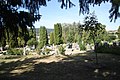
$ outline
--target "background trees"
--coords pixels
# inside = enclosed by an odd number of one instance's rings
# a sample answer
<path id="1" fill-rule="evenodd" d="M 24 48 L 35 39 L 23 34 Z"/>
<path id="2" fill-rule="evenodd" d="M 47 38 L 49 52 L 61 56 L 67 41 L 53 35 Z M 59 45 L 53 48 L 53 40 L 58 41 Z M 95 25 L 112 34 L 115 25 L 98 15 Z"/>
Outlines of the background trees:
<path id="1" fill-rule="evenodd" d="M 34 46 L 32 45 L 36 46 L 38 42 L 37 42 L 35 38 L 32 38 L 28 40 L 27 43 L 28 46 Z"/>
<path id="2" fill-rule="evenodd" d="M 117 32 L 118 36 L 119 40 L 120 40 L 120 25 Z"/>
<path id="3" fill-rule="evenodd" d="M 29 30 L 27 28 L 27 30 L 23 32 L 24 31 L 20 28 L 19 28 L 17 40 L 18 40 L 18 47 L 24 47 L 27 43 L 27 42 L 29 39 Z"/>
<path id="4" fill-rule="evenodd" d="M 47 29 L 46 30 L 45 26 L 41 26 L 40 29 L 39 33 L 40 31 L 39 37 L 40 35 L 39 43 L 39 47 L 42 48 L 46 45 L 48 44 L 48 40 Z"/>
<path id="5" fill-rule="evenodd" d="M 27 27 L 33 27 L 33 23 L 38 20 L 40 19 L 41 15 L 40 16 L 39 10 L 41 6 L 47 6 L 46 1 L 51 1 L 49 0 L 0 0 L 0 34 L 1 34 L 5 32 L 5 28 L 8 29 L 10 29 L 10 33 L 11 31 L 18 32 L 18 28 L 21 28 L 25 30 L 23 31 L 25 31 Z M 111 7 L 110 12 L 109 10 L 110 14 L 110 18 L 111 20 L 115 19 L 116 20 L 119 16 L 120 15 L 119 11 L 120 1 L 118 0 L 79 0 L 80 13 L 89 13 L 89 5 L 99 5 L 103 2 L 110 2 L 112 6 Z M 66 8 L 71 7 L 76 5 L 74 4 L 73 4 L 71 0 L 59 0 L 57 1 L 61 3 L 61 8 Z M 27 11 L 23 11 L 23 10 L 19 8 L 23 8 L 28 10 Z M 4 35 L 1 35 L 0 38 L 1 41 L 3 36 L 4 38 Z M 16 34 L 15 36 L 17 36 Z"/>
<path id="6" fill-rule="evenodd" d="M 72 24 L 68 23 L 66 23 L 62 24 L 62 34 L 64 44 L 65 43 L 69 43 L 67 42 L 72 43 L 73 43 L 78 41 L 79 31 L 79 25 L 78 24 L 80 23 L 73 22 Z"/>
<path id="7" fill-rule="evenodd" d="M 14 46 L 18 44 L 15 43 L 16 41 L 17 43 L 17 38 L 18 36 L 19 38 L 18 38 L 19 42 L 23 42 L 22 43 L 25 44 L 26 44 L 26 40 L 25 43 L 22 39 L 22 41 L 20 41 L 20 37 L 16 34 L 17 32 L 18 34 L 19 28 L 21 28 L 23 33 L 27 31 L 27 27 L 32 27 L 33 29 L 34 25 L 33 27 L 34 22 L 40 19 L 41 17 L 40 13 L 39 12 L 40 7 L 42 6 L 46 6 L 46 2 L 51 0 L 0 0 L 0 38 L 1 46 L 4 46 L 5 45 L 5 41 L 4 40 L 8 37 L 8 39 L 11 39 L 6 41 L 12 46 L 10 47 L 16 47 Z M 99 5 L 103 2 L 108 2 L 112 3 L 111 6 L 112 4 L 110 11 L 109 10 L 110 14 L 110 20 L 112 21 L 114 18 L 115 20 L 119 17 L 120 13 L 119 12 L 120 0 L 79 0 L 80 13 L 89 13 L 89 5 Z M 57 1 L 61 3 L 61 8 L 66 8 L 71 7 L 76 5 L 72 3 L 71 0 L 59 0 Z M 5 36 L 6 32 L 11 34 L 8 35 L 14 35 L 10 37 L 8 36 Z M 27 10 L 28 11 L 25 11 L 19 8 L 23 8 Z M 21 44 L 21 43 L 20 43 L 19 43 L 19 47 Z M 14 42 L 13 44 L 12 42 L 14 41 Z"/>
<path id="8" fill-rule="evenodd" d="M 36 29 L 34 28 L 30 28 L 29 31 L 29 35 L 28 39 L 29 39 L 27 42 L 28 47 L 29 46 L 31 46 L 35 45 L 36 46 L 38 42 L 37 43 L 36 36 Z"/>
<path id="9" fill-rule="evenodd" d="M 56 23 L 58 24 L 54 24 L 54 41 L 55 45 L 58 45 L 63 43 L 62 38 L 62 28 L 60 23 Z"/>
<path id="10" fill-rule="evenodd" d="M 51 32 L 50 35 L 50 45 L 54 44 L 54 32 Z"/>

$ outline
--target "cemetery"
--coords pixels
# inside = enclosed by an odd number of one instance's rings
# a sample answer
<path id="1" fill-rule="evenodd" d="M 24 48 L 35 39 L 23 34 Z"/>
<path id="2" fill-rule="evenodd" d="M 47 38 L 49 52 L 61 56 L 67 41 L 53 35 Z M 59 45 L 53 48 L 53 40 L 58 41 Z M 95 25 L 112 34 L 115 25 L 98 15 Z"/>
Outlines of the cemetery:
<path id="1" fill-rule="evenodd" d="M 120 22 L 119 24 L 120 18 L 120 0 L 78 0 L 78 2 L 74 0 L 0 0 L 0 80 L 120 80 Z M 79 13 L 79 15 L 75 14 Z"/>

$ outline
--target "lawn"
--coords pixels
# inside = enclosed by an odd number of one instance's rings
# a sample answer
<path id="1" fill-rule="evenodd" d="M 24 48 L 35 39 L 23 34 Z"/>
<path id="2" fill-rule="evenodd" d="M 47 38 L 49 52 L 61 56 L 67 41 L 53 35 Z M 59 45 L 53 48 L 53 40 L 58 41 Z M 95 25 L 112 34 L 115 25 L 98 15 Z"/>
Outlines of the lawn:
<path id="1" fill-rule="evenodd" d="M 56 55 L 48 56 L 31 55 L 27 56 L 0 56 L 0 80 L 119 80 L 120 78 L 120 56 L 116 55 L 108 54 L 98 54 L 99 64 L 100 65 L 96 65 L 95 62 L 95 57 L 94 53 L 86 53 L 82 54 L 82 53 L 78 55 L 66 56 L 60 55 L 54 56 Z"/>

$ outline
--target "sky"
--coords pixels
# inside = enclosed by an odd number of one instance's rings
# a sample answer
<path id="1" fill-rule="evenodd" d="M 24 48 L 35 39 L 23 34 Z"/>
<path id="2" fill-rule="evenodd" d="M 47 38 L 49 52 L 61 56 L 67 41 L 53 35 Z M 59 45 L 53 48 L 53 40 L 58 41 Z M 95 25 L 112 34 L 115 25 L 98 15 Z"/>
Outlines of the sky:
<path id="1" fill-rule="evenodd" d="M 76 6 L 69 9 L 62 9 L 60 8 L 61 4 L 62 3 L 58 3 L 57 0 L 52 0 L 48 2 L 47 1 L 47 5 L 46 7 L 42 6 L 40 9 L 40 14 L 42 15 L 41 19 L 34 24 L 35 27 L 38 28 L 41 26 L 46 26 L 44 27 L 52 29 L 54 28 L 54 24 L 59 23 L 69 23 L 78 22 L 83 23 L 84 17 L 87 15 L 79 15 L 79 5 L 77 1 L 76 3 L 76 0 L 72 0 L 72 1 Z M 115 23 L 114 21 L 110 22 L 109 16 L 109 14 L 110 16 L 109 11 L 111 7 L 111 5 L 112 4 L 108 3 L 103 4 L 105 3 L 101 4 L 101 6 L 94 6 L 96 7 L 90 6 L 90 12 L 93 13 L 91 12 L 95 11 L 95 15 L 96 15 L 99 22 L 105 25 L 106 25 L 106 30 L 117 30 L 118 28 L 119 25 L 120 27 L 120 18 L 117 19 Z M 77 0 L 78 1 L 80 0 Z"/>

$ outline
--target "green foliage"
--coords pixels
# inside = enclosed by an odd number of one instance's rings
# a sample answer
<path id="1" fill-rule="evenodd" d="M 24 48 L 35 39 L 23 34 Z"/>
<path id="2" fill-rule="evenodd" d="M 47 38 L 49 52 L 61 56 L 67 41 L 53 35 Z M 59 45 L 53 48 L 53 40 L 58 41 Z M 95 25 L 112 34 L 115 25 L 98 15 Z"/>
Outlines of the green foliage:
<path id="1" fill-rule="evenodd" d="M 117 32 L 117 34 L 120 41 L 120 25 Z"/>
<path id="2" fill-rule="evenodd" d="M 34 28 L 30 28 L 29 31 L 29 39 L 34 38 L 36 38 L 36 29 Z"/>
<path id="3" fill-rule="evenodd" d="M 6 30 L 4 33 L 4 28 L 0 27 L 0 47 L 4 47 L 6 42 L 5 41 L 6 35 L 5 37 Z"/>
<path id="4" fill-rule="evenodd" d="M 79 29 L 80 23 L 77 23 L 73 22 L 75 23 L 71 24 L 66 23 L 62 24 L 62 33 L 63 41 L 64 43 L 68 43 L 69 41 L 69 43 L 73 42 L 77 42 L 78 41 L 79 31 L 80 33 Z"/>
<path id="5" fill-rule="evenodd" d="M 83 42 L 87 44 L 87 43 L 91 43 L 92 45 L 92 40 L 90 34 L 90 32 L 85 32 L 87 31 L 83 30 L 82 35 L 81 37 Z"/>
<path id="6" fill-rule="evenodd" d="M 38 43 L 35 38 L 30 38 L 32 39 L 28 40 L 27 45 L 30 46 L 37 45 Z"/>
<path id="7" fill-rule="evenodd" d="M 31 0 L 27 1 L 29 0 L 25 1 L 27 0 L 0 0 L 0 15 L 1 13 L 0 18 L 0 27 L 2 27 L 3 29 L 0 28 L 0 34 L 5 32 L 5 28 L 7 31 L 7 33 L 12 33 L 10 34 L 14 35 L 14 37 L 18 37 L 17 33 L 19 29 L 20 28 L 21 28 L 23 33 L 26 32 L 27 27 L 33 27 L 33 23 L 38 20 L 40 19 L 40 15 L 38 10 L 39 10 L 40 5 L 41 5 L 45 4 L 44 5 L 47 3 L 44 3 L 40 0 L 35 1 Z M 20 9 L 22 8 L 26 9 L 29 11 L 24 11 Z M 2 37 L 5 37 L 2 35 L 0 35 L 0 41 Z M 29 4 L 31 5 L 28 5 Z M 34 6 L 35 5 L 37 6 Z M 14 34 L 15 32 L 15 35 Z"/>
<path id="8" fill-rule="evenodd" d="M 55 45 L 58 45 L 63 43 L 62 38 L 62 28 L 60 23 L 56 23 L 58 24 L 54 24 L 54 41 Z"/>
<path id="9" fill-rule="evenodd" d="M 111 41 L 112 41 L 116 39 L 116 36 L 111 34 L 110 36 L 109 34 L 110 40 Z"/>
<path id="10" fill-rule="evenodd" d="M 38 44 L 36 50 L 37 54 L 41 54 L 42 51 L 39 45 Z"/>
<path id="11" fill-rule="evenodd" d="M 19 48 L 20 46 L 24 46 L 25 44 L 25 40 L 22 38 L 18 37 L 17 40 L 18 40 L 18 44 Z"/>
<path id="12" fill-rule="evenodd" d="M 104 53 L 115 54 L 119 54 L 120 56 L 120 46 L 116 46 L 110 45 L 111 46 L 107 45 L 109 46 L 102 45 L 100 45 L 96 48 L 95 52 L 100 53 Z"/>
<path id="13" fill-rule="evenodd" d="M 77 33 L 75 33 L 74 40 L 75 43 L 79 41 L 78 40 L 79 34 Z"/>
<path id="14" fill-rule="evenodd" d="M 35 47 L 38 43 L 36 39 L 36 29 L 34 28 L 30 28 L 29 31 L 29 40 L 27 41 L 27 45 L 30 46 L 31 46 L 35 45 Z"/>
<path id="15" fill-rule="evenodd" d="M 105 29 L 105 27 L 101 26 L 101 23 L 98 23 L 97 17 L 94 12 L 85 17 L 84 22 L 84 26 L 83 27 L 86 32 L 89 32 L 89 36 L 93 41 L 94 45 L 95 44 L 97 39 L 100 39 L 100 34 L 102 34 L 101 32 L 103 32 L 101 31 Z M 101 36 L 102 36 L 103 35 L 101 35 Z"/>
<path id="16" fill-rule="evenodd" d="M 11 48 L 7 50 L 8 55 L 22 55 L 23 54 L 23 50 L 18 49 L 14 48 Z"/>
<path id="17" fill-rule="evenodd" d="M 100 27 L 96 34 L 98 36 L 94 39 L 98 40 L 95 42 L 107 41 L 109 37 L 107 32 L 105 28 L 106 28 L 106 26 L 101 24 L 101 22 L 98 26 Z"/>
<path id="18" fill-rule="evenodd" d="M 74 42 L 74 34 L 71 32 L 69 32 L 67 40 L 67 42 L 72 43 Z"/>
<path id="19" fill-rule="evenodd" d="M 2 40 L 0 40 L 0 47 L 4 47 L 6 44 L 5 38 L 2 38 Z"/>
<path id="20" fill-rule="evenodd" d="M 17 40 L 15 39 L 11 39 L 9 43 L 9 47 L 12 48 L 14 48 L 18 46 L 17 44 Z"/>
<path id="21" fill-rule="evenodd" d="M 65 54 L 65 50 L 63 46 L 61 44 L 58 48 L 60 54 Z"/>
<path id="22" fill-rule="evenodd" d="M 52 49 L 45 48 L 44 52 L 47 54 L 49 54 L 51 50 Z"/>
<path id="23" fill-rule="evenodd" d="M 39 12 L 39 10 L 41 6 L 45 6 L 47 5 L 46 2 L 47 0 L 0 0 L 0 27 L 1 25 L 0 30 L 0 41 L 5 39 L 2 38 L 6 36 L 2 34 L 11 33 L 11 35 L 14 35 L 14 38 L 16 37 L 17 40 L 18 35 L 17 34 L 17 33 L 19 30 L 19 28 L 21 28 L 23 33 L 27 31 L 27 27 L 33 27 L 33 23 L 41 18 L 41 16 Z M 119 16 L 119 14 L 120 0 L 94 0 L 96 1 L 91 0 L 87 1 L 88 0 L 79 0 L 79 3 L 80 13 L 89 13 L 89 4 L 93 4 L 93 6 L 96 5 L 100 5 L 101 3 L 106 1 L 111 3 L 112 6 L 109 12 L 110 12 L 110 16 L 111 22 L 114 18 L 116 20 Z M 71 8 L 69 7 L 76 6 L 70 1 L 72 0 L 58 0 L 58 2 L 61 2 L 61 8 L 67 7 Z M 21 8 L 27 9 L 29 11 L 24 10 L 24 12 Z M 8 40 L 6 41 L 11 43 L 11 40 Z M 8 39 L 12 37 L 8 36 L 7 35 Z M 14 42 L 18 42 L 15 39 L 13 39 L 16 41 Z M 13 48 L 13 43 L 12 46 Z M 51 0 L 48 0 L 49 1 Z M 25 42 L 26 44 L 26 41 Z"/>
<path id="24" fill-rule="evenodd" d="M 86 50 L 85 44 L 83 44 L 80 42 L 79 44 L 80 50 Z"/>
<path id="25" fill-rule="evenodd" d="M 81 38 L 79 36 L 78 41 L 78 42 L 80 49 L 81 50 L 86 50 L 85 44 L 83 43 Z"/>
<path id="26" fill-rule="evenodd" d="M 50 34 L 50 45 L 54 44 L 54 33 L 52 31 Z"/>
<path id="27" fill-rule="evenodd" d="M 25 32 L 20 28 L 18 30 L 18 36 L 17 39 L 19 48 L 20 47 L 24 47 L 29 39 L 30 39 L 29 36 L 29 30 L 27 28 Z"/>
<path id="28" fill-rule="evenodd" d="M 39 41 L 40 39 L 39 47 L 42 48 L 46 45 L 48 44 L 48 38 L 47 31 L 45 27 L 46 26 L 41 26 L 40 29 L 40 36 L 39 34 L 40 38 Z"/>

